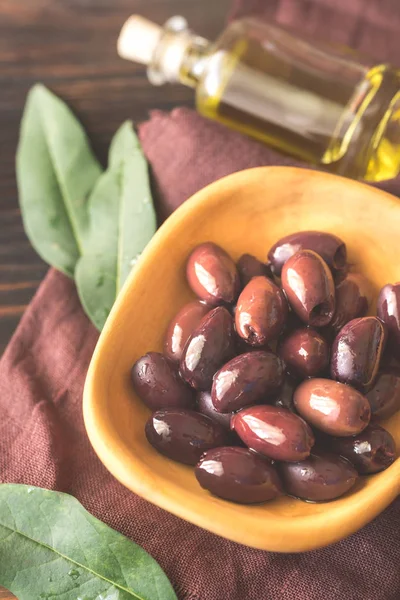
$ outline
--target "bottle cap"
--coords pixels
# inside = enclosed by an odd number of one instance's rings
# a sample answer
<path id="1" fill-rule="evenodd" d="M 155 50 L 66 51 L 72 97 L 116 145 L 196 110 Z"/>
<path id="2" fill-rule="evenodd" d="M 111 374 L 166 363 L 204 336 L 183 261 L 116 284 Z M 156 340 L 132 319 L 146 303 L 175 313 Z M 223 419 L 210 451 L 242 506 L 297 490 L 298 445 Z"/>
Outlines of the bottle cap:
<path id="1" fill-rule="evenodd" d="M 121 31 L 118 41 L 117 47 L 119 56 L 125 59 L 148 65 L 152 62 L 153 55 L 158 45 L 161 36 L 163 32 L 163 28 L 149 20 L 139 15 L 132 15 L 125 23 Z"/>

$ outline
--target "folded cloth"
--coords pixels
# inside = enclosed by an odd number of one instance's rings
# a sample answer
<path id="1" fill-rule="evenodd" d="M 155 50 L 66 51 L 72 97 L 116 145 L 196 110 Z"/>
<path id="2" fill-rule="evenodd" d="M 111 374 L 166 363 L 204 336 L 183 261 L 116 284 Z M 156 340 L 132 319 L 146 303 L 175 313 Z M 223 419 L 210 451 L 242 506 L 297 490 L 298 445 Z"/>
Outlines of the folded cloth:
<path id="1" fill-rule="evenodd" d="M 143 500 L 120 485 L 104 468 L 93 452 L 84 429 L 81 406 L 82 392 L 86 372 L 98 335 L 82 312 L 73 282 L 52 269 L 34 298 L 0 363 L 0 477 L 2 482 L 20 482 L 68 492 L 77 497 L 91 513 L 140 544 L 157 559 L 170 578 L 181 600 L 397 600 L 400 596 L 400 500 L 394 502 L 380 517 L 353 536 L 328 548 L 302 554 L 281 554 L 258 551 L 220 538 L 173 516 Z M 221 176 L 248 167 L 266 164 L 286 164 L 290 162 L 260 144 L 203 119 L 190 110 L 176 109 L 170 116 L 157 112 L 139 129 L 143 146 L 152 168 L 160 218 L 165 217 L 195 191 Z M 400 57 L 400 41 L 396 39 L 400 18 L 400 4 L 395 0 L 366 1 L 360 0 L 244 0 L 235 7 L 234 14 L 257 13 L 303 28 L 306 32 L 327 34 L 334 27 L 339 40 L 362 47 L 371 46 L 381 60 Z M 391 182 L 392 191 L 399 189 L 397 182 Z"/>

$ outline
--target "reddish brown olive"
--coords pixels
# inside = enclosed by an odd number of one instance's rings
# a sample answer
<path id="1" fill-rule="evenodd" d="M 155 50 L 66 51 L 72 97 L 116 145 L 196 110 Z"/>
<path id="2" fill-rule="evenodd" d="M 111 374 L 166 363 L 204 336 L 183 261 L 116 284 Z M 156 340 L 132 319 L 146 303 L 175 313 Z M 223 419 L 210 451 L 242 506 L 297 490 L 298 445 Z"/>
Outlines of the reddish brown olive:
<path id="1" fill-rule="evenodd" d="M 282 485 L 274 467 L 261 457 L 245 448 L 231 447 L 223 447 L 207 451 L 202 457 L 195 469 L 195 476 L 202 487 L 217 496 L 227 500 L 244 504 L 262 503 L 282 495 Z"/>
<path id="2" fill-rule="evenodd" d="M 313 452 L 309 457 L 302 461 L 291 463 L 282 463 L 279 467 L 279 472 L 286 492 L 291 495 L 302 499 L 315 502 L 332 500 L 341 496 L 348 491 L 349 491 L 356 481 L 358 476 L 357 472 L 349 461 L 341 457 L 331 453 Z"/>
<path id="3" fill-rule="evenodd" d="M 319 255 L 310 250 L 301 250 L 291 257 L 284 265 L 282 271 L 282 287 L 292 308 L 302 321 L 308 325 L 316 327 L 321 327 L 329 324 L 332 319 L 335 309 L 335 291 L 333 278 L 328 266 Z"/>
<path id="4" fill-rule="evenodd" d="M 241 293 L 238 300 L 235 316 L 235 323 L 237 333 L 250 344 L 254 346 L 262 346 L 278 336 L 282 331 L 287 317 L 288 309 L 286 300 L 283 295 L 281 290 L 269 279 L 265 277 L 254 277 L 246 286 Z"/>
<path id="5" fill-rule="evenodd" d="M 192 389 L 180 378 L 177 366 L 160 353 L 156 352 L 150 352 L 137 360 L 133 366 L 131 372 L 131 377 L 134 388 L 137 394 L 142 400 L 151 410 L 155 410 L 163 408 L 191 408 L 194 404 L 194 394 Z"/>
<path id="6" fill-rule="evenodd" d="M 217 307 L 208 313 L 193 332 L 184 349 L 180 365 L 181 376 L 193 387 L 200 390 L 210 389 L 215 372 L 235 354 L 235 341 L 232 317 L 224 307 Z"/>
<path id="7" fill-rule="evenodd" d="M 370 391 L 366 395 L 370 405 L 372 418 L 379 419 L 387 419 L 400 410 L 400 372 L 398 369 L 386 368 L 379 373 L 374 385 Z"/>
<path id="8" fill-rule="evenodd" d="M 282 238 L 272 246 L 268 254 L 268 259 L 274 274 L 279 276 L 283 266 L 293 255 L 302 250 L 312 250 L 321 256 L 331 269 L 336 270 L 345 269 L 347 256 L 346 247 L 343 241 L 335 235 L 324 232 L 312 231 L 304 231 L 288 235 Z"/>
<path id="9" fill-rule="evenodd" d="M 348 323 L 340 330 L 333 343 L 332 347 L 330 371 L 332 378 L 344 383 L 351 385 L 362 391 L 366 391 L 372 387 L 376 379 L 380 363 L 386 343 L 386 326 L 376 317 L 369 316 L 354 319 Z"/>
<path id="10" fill-rule="evenodd" d="M 301 328 L 294 331 L 286 336 L 278 346 L 278 354 L 286 364 L 288 372 L 293 375 L 301 378 L 312 377 L 323 374 L 329 365 L 329 347 L 327 342 L 323 336 L 318 332 L 310 328 Z"/>
<path id="11" fill-rule="evenodd" d="M 308 456 L 315 440 L 310 427 L 304 420 L 287 409 L 263 405 L 243 409 L 231 417 L 231 426 L 248 447 L 263 455 L 275 460 L 288 461 L 301 460 Z"/>
<path id="12" fill-rule="evenodd" d="M 154 412 L 147 422 L 145 428 L 145 433 L 148 441 L 158 452 L 176 461 L 195 466 L 203 453 L 209 449 L 229 444 L 229 435 L 224 428 L 213 421 L 207 416 L 191 410 L 162 410 Z"/>
<path id="13" fill-rule="evenodd" d="M 388 340 L 391 347 L 398 356 L 400 356 L 400 282 L 398 283 L 385 285 L 381 290 L 378 297 L 377 308 L 377 315 L 386 325 L 388 329 Z"/>
<path id="14" fill-rule="evenodd" d="M 365 316 L 373 299 L 373 289 L 371 283 L 362 275 L 358 273 L 348 273 L 346 277 L 336 286 L 336 306 L 335 313 L 329 326 L 337 332 L 347 323 L 355 318 Z"/>
<path id="15" fill-rule="evenodd" d="M 332 451 L 341 455 L 349 460 L 360 474 L 369 474 L 378 472 L 384 470 L 394 462 L 396 454 L 396 448 L 394 439 L 388 431 L 377 425 L 371 424 L 359 434 L 353 437 L 341 438 L 330 438 L 328 442 Z"/>
<path id="16" fill-rule="evenodd" d="M 227 253 L 219 246 L 211 242 L 206 242 L 196 247 L 189 256 L 186 268 L 187 279 L 190 286 L 196 295 L 201 299 L 211 305 L 216 305 L 224 303 L 233 303 L 237 299 L 240 289 L 240 282 L 239 277 L 235 263 Z"/>
<path id="17" fill-rule="evenodd" d="M 260 276 L 272 277 L 272 273 L 270 267 L 266 264 L 262 262 L 252 255 L 248 254 L 243 254 L 238 261 L 236 266 L 238 271 L 241 283 L 242 289 L 246 286 L 253 277 Z"/>
<path id="18" fill-rule="evenodd" d="M 283 383 L 284 373 L 284 364 L 273 352 L 255 351 L 239 355 L 228 362 L 214 375 L 211 393 L 213 405 L 220 413 L 231 413 L 266 399 L 277 392 Z"/>
<path id="19" fill-rule="evenodd" d="M 370 419 L 370 408 L 367 398 L 351 387 L 328 379 L 314 378 L 302 382 L 294 392 L 294 405 L 299 414 L 313 426 L 330 435 L 343 436 L 355 435 L 367 427 Z"/>
<path id="20" fill-rule="evenodd" d="M 274 406 L 287 409 L 293 412 L 295 411 L 293 399 L 295 389 L 298 385 L 298 381 L 289 375 L 287 374 L 284 379 L 283 385 L 276 396 L 272 402 Z"/>
<path id="21" fill-rule="evenodd" d="M 166 334 L 164 344 L 164 353 L 171 360 L 179 362 L 182 356 L 183 350 L 187 341 L 204 316 L 213 308 L 201 301 L 194 301 L 184 305 L 176 315 L 170 321 Z"/>
<path id="22" fill-rule="evenodd" d="M 197 400 L 196 407 L 199 412 L 206 415 L 229 431 L 230 431 L 230 425 L 231 413 L 224 414 L 216 410 L 212 401 L 210 392 L 206 391 L 202 391 L 197 394 Z"/>

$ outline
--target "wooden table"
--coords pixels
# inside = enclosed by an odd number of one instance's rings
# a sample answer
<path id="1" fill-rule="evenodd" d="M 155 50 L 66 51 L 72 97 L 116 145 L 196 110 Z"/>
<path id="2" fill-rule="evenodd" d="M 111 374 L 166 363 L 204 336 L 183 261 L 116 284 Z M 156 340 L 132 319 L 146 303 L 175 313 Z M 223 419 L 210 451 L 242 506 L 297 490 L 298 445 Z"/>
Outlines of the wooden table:
<path id="1" fill-rule="evenodd" d="M 185 16 L 194 30 L 210 39 L 214 39 L 223 26 L 231 0 L 0 0 L 0 355 L 15 329 L 21 316 L 47 270 L 47 266 L 38 257 L 24 234 L 18 204 L 14 167 L 19 125 L 27 91 L 36 82 L 41 81 L 67 101 L 85 126 L 97 154 L 104 164 L 109 142 L 114 132 L 125 119 L 130 118 L 137 122 L 147 119 L 149 109 L 171 110 L 175 105 L 193 105 L 193 91 L 182 86 L 153 87 L 147 80 L 144 68 L 122 60 L 116 55 L 116 40 L 124 20 L 132 13 L 139 13 L 162 24 L 170 15 L 181 14 Z"/>

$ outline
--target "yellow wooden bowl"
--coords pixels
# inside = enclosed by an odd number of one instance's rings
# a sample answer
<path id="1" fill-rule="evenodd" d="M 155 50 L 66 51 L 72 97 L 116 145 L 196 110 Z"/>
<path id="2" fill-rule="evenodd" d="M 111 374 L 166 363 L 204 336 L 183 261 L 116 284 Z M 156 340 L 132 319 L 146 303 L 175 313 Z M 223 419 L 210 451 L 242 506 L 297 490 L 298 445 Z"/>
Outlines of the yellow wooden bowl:
<path id="1" fill-rule="evenodd" d="M 185 263 L 190 250 L 199 243 L 210 240 L 220 244 L 235 260 L 246 251 L 264 260 L 270 246 L 282 236 L 296 231 L 313 229 L 335 233 L 346 241 L 350 261 L 374 283 L 377 292 L 384 283 L 400 281 L 400 202 L 388 194 L 359 183 L 319 172 L 285 167 L 266 167 L 239 172 L 214 183 L 199 192 L 174 213 L 160 229 L 146 249 L 119 297 L 103 331 L 90 366 L 84 393 L 84 417 L 89 438 L 102 462 L 117 479 L 135 493 L 180 517 L 236 542 L 271 551 L 294 552 L 309 550 L 335 542 L 356 531 L 378 515 L 400 492 L 400 458 L 385 472 L 361 478 L 353 490 L 340 499 L 328 503 L 311 504 L 287 497 L 260 505 L 247 506 L 231 503 L 214 497 L 200 487 L 191 468 L 172 461 L 158 454 L 146 441 L 143 427 L 150 413 L 131 389 L 129 372 L 134 361 L 149 350 L 161 351 L 164 335 L 168 322 L 181 306 L 193 298 L 185 279 Z M 400 445 L 400 414 L 396 414 L 386 425 Z"/>

